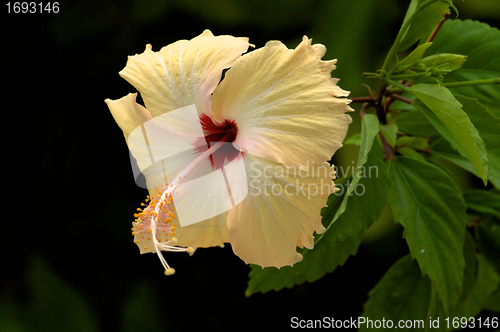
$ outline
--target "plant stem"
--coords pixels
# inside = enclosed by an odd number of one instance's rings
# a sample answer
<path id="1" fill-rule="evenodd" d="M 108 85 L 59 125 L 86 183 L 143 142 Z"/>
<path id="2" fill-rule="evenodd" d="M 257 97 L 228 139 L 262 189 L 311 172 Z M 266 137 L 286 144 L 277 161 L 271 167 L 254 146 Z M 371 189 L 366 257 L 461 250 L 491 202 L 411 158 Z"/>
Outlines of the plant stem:
<path id="1" fill-rule="evenodd" d="M 370 105 L 368 102 L 365 102 L 362 106 L 360 110 L 359 115 L 361 118 L 365 115 L 366 111 Z"/>
<path id="2" fill-rule="evenodd" d="M 387 82 L 392 85 L 400 89 L 398 92 L 408 92 L 409 88 L 410 89 L 409 87 L 402 84 L 398 82 L 394 81 L 390 79 L 387 79 Z M 391 89 L 390 92 L 394 93 L 395 92 L 396 92 Z"/>
<path id="3" fill-rule="evenodd" d="M 384 108 L 380 102 L 379 104 L 378 104 L 374 106 L 375 110 L 375 112 L 381 124 L 387 124 L 386 114 Z"/>
<path id="4" fill-rule="evenodd" d="M 493 79 L 489 79 L 470 81 L 454 82 L 446 83 L 442 83 L 443 86 L 449 88 L 462 87 L 482 85 L 496 84 L 500 84 L 500 78 L 491 78 Z M 393 84 L 397 82 L 391 81 L 389 80 L 391 84 L 392 84 L 396 87 L 387 89 L 387 92 L 392 93 L 398 93 L 403 92 L 408 90 L 408 86 L 403 88 L 403 85 L 399 84 Z"/>
<path id="5" fill-rule="evenodd" d="M 404 102 L 411 105 L 413 102 L 413 100 L 411 99 L 406 98 L 401 96 L 402 95 L 396 94 L 392 94 L 390 97 Z"/>
<path id="6" fill-rule="evenodd" d="M 383 146 L 385 153 L 385 158 L 390 160 L 394 159 L 394 156 L 393 156 L 391 147 L 390 147 L 385 138 L 381 132 L 379 132 L 379 136 Z"/>
<path id="7" fill-rule="evenodd" d="M 414 78 L 427 77 L 431 75 L 426 72 L 421 72 L 423 73 L 404 74 L 392 75 L 388 76 L 392 79 L 399 79 Z"/>
<path id="8" fill-rule="evenodd" d="M 448 83 L 444 83 L 443 85 L 450 88 L 457 87 L 462 87 L 479 85 L 496 84 L 500 84 L 500 78 L 495 78 L 489 79 L 470 81 L 454 82 Z"/>

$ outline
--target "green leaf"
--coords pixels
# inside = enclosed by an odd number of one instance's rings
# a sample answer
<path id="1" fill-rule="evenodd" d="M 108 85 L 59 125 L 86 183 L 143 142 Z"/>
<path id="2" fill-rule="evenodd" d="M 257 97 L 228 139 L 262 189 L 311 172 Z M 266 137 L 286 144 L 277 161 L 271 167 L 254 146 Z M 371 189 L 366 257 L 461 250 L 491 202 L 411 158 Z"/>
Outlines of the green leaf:
<path id="1" fill-rule="evenodd" d="M 481 251 L 488 260 L 493 263 L 496 269 L 500 270 L 500 225 L 491 223 L 481 222 L 479 226 L 476 229 L 476 237 L 479 247 Z"/>
<path id="2" fill-rule="evenodd" d="M 250 278 L 246 292 L 247 296 L 259 292 L 266 292 L 272 290 L 279 290 L 285 287 L 290 288 L 305 281 L 312 282 L 331 272 L 337 267 L 344 264 L 351 255 L 355 254 L 361 241 L 364 229 L 369 227 L 379 216 L 387 201 L 390 184 L 386 167 L 382 158 L 383 150 L 376 139 L 365 161 L 367 166 L 364 172 L 357 172 L 359 176 L 359 181 L 352 191 L 354 181 L 349 178 L 334 181 L 341 191 L 331 194 L 328 200 L 327 205 L 321 212 L 324 226 L 330 225 L 328 230 L 321 236 L 321 240 L 317 240 L 313 249 L 303 253 L 303 260 L 292 267 L 287 266 L 277 269 L 272 267 L 263 269 L 258 266 L 252 266 L 249 276 Z M 347 193 L 352 192 L 346 207 L 346 212 L 341 215 L 337 215 Z"/>
<path id="3" fill-rule="evenodd" d="M 431 150 L 432 154 L 431 157 L 443 158 L 470 172 L 478 177 L 479 176 L 476 170 L 472 164 L 469 160 L 459 155 L 451 146 L 446 140 L 441 138 L 434 141 L 431 145 Z M 500 180 L 490 173 L 489 179 L 496 188 L 500 188 Z"/>
<path id="4" fill-rule="evenodd" d="M 123 312 L 120 331 L 125 332 L 133 332 L 140 331 L 157 332 L 169 330 L 169 320 L 165 321 L 161 318 L 163 313 L 158 298 L 159 295 L 152 284 L 145 281 L 135 281 L 130 293 L 123 302 L 122 307 Z"/>
<path id="5" fill-rule="evenodd" d="M 466 55 L 468 59 L 461 68 L 452 72 L 446 76 L 445 82 L 449 82 L 479 80 L 500 77 L 500 31 L 496 28 L 491 28 L 487 24 L 475 21 L 448 20 L 443 25 L 439 32 L 434 39 L 433 44 L 428 50 L 428 54 L 451 53 Z M 490 111 L 498 117 L 500 117 L 500 90 L 497 85 L 483 85 L 479 86 L 475 86 L 456 88 L 450 90 L 455 94 L 459 94 L 478 99 L 483 104 L 487 106 Z"/>
<path id="6" fill-rule="evenodd" d="M 394 74 L 401 73 L 402 73 L 409 69 L 413 67 L 415 63 L 419 61 L 423 56 L 426 51 L 432 44 L 430 41 L 429 43 L 425 43 L 419 46 L 414 50 L 405 58 L 399 62 L 396 66 L 394 70 Z"/>
<path id="7" fill-rule="evenodd" d="M 355 235 L 370 227 L 375 220 L 377 219 L 386 203 L 390 187 L 390 181 L 387 168 L 382 158 L 383 149 L 376 138 L 368 158 L 367 162 L 358 168 L 355 174 L 359 175 L 358 182 L 354 176 L 352 182 L 347 187 L 347 195 L 343 199 L 341 206 L 333 218 L 331 225 L 335 227 L 335 239 L 342 241 L 347 237 Z M 322 215 L 330 215 L 331 208 L 327 207 L 322 209 Z M 368 206 L 360 207 L 364 204 L 369 204 L 374 211 L 366 211 Z M 347 214 L 344 219 L 339 213 L 343 208 Z M 357 207 L 365 211 L 354 211 Z M 352 199 L 356 200 L 354 204 L 349 204 Z M 323 222 L 329 220 L 324 218 Z"/>
<path id="8" fill-rule="evenodd" d="M 415 150 L 411 148 L 402 146 L 404 147 L 402 147 L 398 148 L 398 152 L 403 156 L 407 158 L 416 159 L 421 161 L 424 162 L 426 161 L 425 157 L 424 157 L 419 153 Z"/>
<path id="9" fill-rule="evenodd" d="M 361 133 L 356 133 L 354 134 L 348 138 L 344 140 L 343 145 L 349 145 L 349 144 L 353 145 L 360 146 L 361 138 Z"/>
<path id="10" fill-rule="evenodd" d="M 413 16 L 412 21 L 406 31 L 399 31 L 404 34 L 396 50 L 399 52 L 405 50 L 422 39 L 426 39 L 432 32 L 438 23 L 444 19 L 444 15 L 449 11 L 449 3 L 444 1 L 436 1 L 428 5 L 420 11 L 419 6 L 428 1 L 420 0 L 418 1 L 412 0 L 408 11 L 403 22 L 403 26 Z"/>
<path id="11" fill-rule="evenodd" d="M 429 149 L 429 146 L 428 141 L 426 138 L 413 136 L 402 136 L 397 139 L 396 144 L 397 147 L 404 146 L 411 147 L 416 149 L 423 150 Z"/>
<path id="12" fill-rule="evenodd" d="M 301 262 L 295 264 L 293 267 L 285 266 L 279 269 L 272 267 L 263 268 L 257 265 L 251 265 L 251 270 L 249 274 L 250 279 L 245 293 L 246 297 L 259 292 L 264 293 L 272 290 L 278 291 L 284 288 L 291 288 L 306 281 L 313 282 L 322 277 L 327 273 L 331 273 L 339 266 L 344 265 L 347 260 L 351 255 L 355 255 L 361 242 L 362 234 L 347 238 L 344 242 L 339 242 L 329 239 L 330 232 L 328 232 L 324 239 L 312 250 L 307 253 Z"/>
<path id="13" fill-rule="evenodd" d="M 349 187 L 348 191 L 344 198 L 342 203 L 335 216 L 333 219 L 332 223 L 345 211 L 347 204 L 349 198 L 356 187 L 360 179 L 363 175 L 363 171 L 366 170 L 364 166 L 367 161 L 369 152 L 371 151 L 375 137 L 379 131 L 379 123 L 378 119 L 375 115 L 371 114 L 367 114 L 362 118 L 361 127 L 361 131 L 360 148 L 358 154 L 358 158 L 355 171 L 353 175 L 352 183 Z"/>
<path id="14" fill-rule="evenodd" d="M 381 320 L 392 321 L 395 325 L 387 329 L 377 328 L 377 331 L 396 331 L 398 327 L 396 324 L 400 321 L 411 321 L 414 323 L 413 330 L 419 331 L 423 331 L 425 325 L 428 329 L 430 315 L 434 319 L 438 316 L 442 316 L 443 311 L 441 302 L 436 299 L 436 295 L 433 296 L 436 303 L 433 308 L 430 301 L 433 299 L 431 282 L 427 276 L 423 276 L 417 263 L 412 259 L 410 255 L 406 255 L 399 260 L 389 269 L 378 283 L 369 293 L 369 297 L 364 307 L 364 310 L 361 316 L 372 321 Z M 375 326 L 370 326 L 366 323 L 362 325 L 362 318 L 358 327 L 360 331 L 373 331 Z M 444 324 L 440 324 L 441 329 Z"/>
<path id="15" fill-rule="evenodd" d="M 417 6 L 422 2 L 419 0 L 411 0 L 411 1 L 405 16 L 403 20 L 402 26 L 404 26 L 410 19 L 414 14 L 417 8 Z"/>
<path id="16" fill-rule="evenodd" d="M 360 149 L 358 155 L 357 165 L 357 169 L 363 166 L 367 162 L 369 153 L 371 150 L 374 143 L 374 137 L 378 134 L 379 130 L 379 122 L 376 116 L 372 114 L 367 114 L 363 117 L 361 127 L 362 125 L 361 132 Z M 359 177 L 355 171 L 353 179 L 353 183 L 355 186 L 355 180 L 359 181 Z"/>
<path id="17" fill-rule="evenodd" d="M 407 111 L 400 114 L 395 117 L 395 122 L 398 126 L 399 130 L 409 135 L 425 137 L 430 137 L 439 136 L 439 133 L 430 122 L 421 110 L 418 109 L 413 106 L 414 110 Z"/>
<path id="18" fill-rule="evenodd" d="M 2 327 L 2 331 L 17 332 L 29 332 L 34 330 L 29 328 L 26 319 L 25 307 L 21 306 L 10 299 L 5 295 L 0 298 L 0 326 Z"/>
<path id="19" fill-rule="evenodd" d="M 440 168 L 429 163 L 407 158 L 397 157 L 392 164 L 392 175 L 393 185 L 389 196 L 389 200 L 395 220 L 405 227 L 404 236 L 409 246 L 412 256 L 416 258 L 423 273 L 429 275 L 430 279 L 434 281 L 447 312 L 449 312 L 457 302 L 462 290 L 463 271 L 466 263 L 462 254 L 466 219 L 465 210 L 465 203 L 455 182 Z"/>
<path id="20" fill-rule="evenodd" d="M 31 286 L 31 290 L 32 300 L 28 309 L 29 314 L 27 315 L 31 324 L 36 331 L 80 331 L 85 332 L 94 331 L 98 331 L 98 325 L 93 313 L 83 295 L 75 289 L 62 278 L 53 271 L 44 260 L 39 257 L 35 257 L 32 261 L 29 273 L 29 282 Z"/>
<path id="21" fill-rule="evenodd" d="M 418 108 L 423 111 L 429 120 L 445 139 L 463 156 L 469 159 L 482 179 L 486 184 L 489 167 L 489 163 L 484 143 L 479 134 L 467 115 L 462 109 L 462 105 L 458 102 L 448 89 L 442 86 L 430 84 L 418 84 L 408 90 L 417 97 L 422 103 L 415 101 L 413 104 Z M 426 107 L 422 107 L 424 103 Z"/>
<path id="22" fill-rule="evenodd" d="M 500 283 L 500 277 L 495 269 L 483 256 L 478 254 L 477 257 L 477 271 L 475 279 L 468 292 L 467 298 L 459 305 L 455 315 L 457 317 L 475 317 L 481 312 L 486 305 L 489 298 L 498 287 Z"/>
<path id="23" fill-rule="evenodd" d="M 490 162 L 490 166 L 488 178 L 496 188 L 500 188 L 500 140 L 499 136 L 500 128 L 500 119 L 493 114 L 483 105 L 475 99 L 457 95 L 457 100 L 463 105 L 463 109 L 468 115 L 470 120 L 479 132 L 480 137 L 482 138 L 486 148 L 487 156 Z M 467 160 L 463 158 L 456 153 L 448 146 L 436 140 L 432 147 L 434 152 L 441 156 L 478 176 L 479 175 L 472 164 Z"/>
<path id="24" fill-rule="evenodd" d="M 484 306 L 484 309 L 500 313 L 500 288 L 498 288 L 487 300 Z"/>
<path id="25" fill-rule="evenodd" d="M 442 80 L 444 76 L 452 71 L 460 68 L 466 60 L 466 56 L 458 54 L 451 54 L 445 53 L 439 54 L 435 54 L 422 58 L 425 52 L 432 44 L 430 41 L 419 46 L 405 58 L 397 64 L 388 77 L 393 77 L 397 79 L 405 79 L 409 81 L 413 81 L 430 76 L 434 76 Z"/>
<path id="26" fill-rule="evenodd" d="M 462 67 L 467 57 L 463 55 L 457 54 L 439 53 L 441 54 L 434 54 L 426 57 L 421 60 L 420 63 L 422 65 L 429 68 L 436 67 L 440 68 L 441 70 L 450 71 L 456 70 Z"/>
<path id="27" fill-rule="evenodd" d="M 500 192 L 496 190 L 489 190 L 471 189 L 464 193 L 464 199 L 465 199 L 468 211 L 469 212 L 490 218 L 496 218 L 500 221 Z"/>
<path id="28" fill-rule="evenodd" d="M 468 298 L 474 284 L 476 280 L 477 269 L 476 258 L 476 245 L 473 237 L 469 232 L 465 232 L 465 238 L 463 250 L 463 253 L 465 261 L 464 277 L 463 282 L 462 292 L 457 305 L 455 312 L 459 311 L 462 305 Z"/>
<path id="29" fill-rule="evenodd" d="M 263 268 L 257 265 L 251 265 L 251 270 L 249 274 L 249 283 L 244 295 L 249 296 L 255 293 L 260 292 L 264 293 L 273 290 L 277 291 L 283 288 L 290 288 L 305 281 L 312 282 L 331 272 L 339 266 L 344 264 L 350 256 L 355 254 L 361 242 L 362 232 L 353 236 L 347 237 L 342 241 L 335 237 L 338 226 L 342 226 L 344 217 L 340 217 L 326 233 L 322 240 L 312 249 L 303 254 L 303 260 L 295 264 L 293 267 L 285 266 L 279 269 L 272 267 Z M 336 181 L 336 185 L 341 187 L 343 192 L 331 194 L 327 202 L 328 208 L 324 208 L 322 212 L 323 220 L 331 221 L 335 213 L 340 206 L 346 193 L 346 189 L 351 178 Z M 356 199 L 352 199 L 351 202 L 356 203 Z"/>
<path id="30" fill-rule="evenodd" d="M 476 99 L 457 95 L 456 98 L 463 105 L 463 109 L 468 115 L 470 120 L 478 130 L 480 136 L 484 142 L 490 164 L 489 175 L 489 180 L 493 182 L 496 187 L 499 188 L 500 180 L 500 117 L 495 116 L 487 107 L 483 105 Z"/>
<path id="31" fill-rule="evenodd" d="M 382 133 L 388 144 L 392 147 L 394 147 L 396 143 L 396 139 L 398 130 L 398 126 L 394 123 L 389 123 L 391 124 L 382 125 L 380 126 L 380 130 Z"/>

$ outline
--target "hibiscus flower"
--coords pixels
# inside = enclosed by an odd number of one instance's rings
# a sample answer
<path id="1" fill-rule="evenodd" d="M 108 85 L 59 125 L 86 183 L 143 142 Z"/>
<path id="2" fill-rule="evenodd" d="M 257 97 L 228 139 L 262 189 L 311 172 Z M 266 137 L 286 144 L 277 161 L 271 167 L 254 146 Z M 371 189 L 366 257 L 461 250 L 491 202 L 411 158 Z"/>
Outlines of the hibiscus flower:
<path id="1" fill-rule="evenodd" d="M 136 214 L 132 230 L 141 253 L 156 252 L 169 275 L 174 271 L 166 262 L 161 251 L 182 251 L 192 253 L 196 248 L 216 246 L 230 243 L 235 254 L 248 264 L 257 264 L 263 267 L 293 265 L 302 259 L 296 247 L 313 248 L 314 234 L 324 232 L 320 212 L 333 190 L 334 169 L 327 162 L 340 147 L 351 121 L 348 93 L 337 86 L 338 79 L 330 77 L 337 60 L 322 61 L 326 48 L 320 44 L 313 45 L 307 37 L 292 51 L 279 41 L 270 41 L 264 47 L 245 53 L 251 45 L 247 39 L 230 36 L 215 36 L 206 29 L 202 34 L 190 40 L 178 41 L 154 52 L 149 44 L 143 53 L 131 56 L 120 75 L 140 91 L 145 107 L 136 102 L 137 92 L 116 100 L 105 100 L 113 116 L 122 130 L 129 147 L 146 179 L 149 195 Z M 207 185 L 186 189 L 181 201 L 178 196 L 199 176 L 211 177 Z M 140 150 L 136 137 L 147 137 Z M 200 221 L 200 211 L 211 217 Z M 158 153 L 169 158 L 153 160 Z M 219 195 L 227 189 L 229 196 Z"/>

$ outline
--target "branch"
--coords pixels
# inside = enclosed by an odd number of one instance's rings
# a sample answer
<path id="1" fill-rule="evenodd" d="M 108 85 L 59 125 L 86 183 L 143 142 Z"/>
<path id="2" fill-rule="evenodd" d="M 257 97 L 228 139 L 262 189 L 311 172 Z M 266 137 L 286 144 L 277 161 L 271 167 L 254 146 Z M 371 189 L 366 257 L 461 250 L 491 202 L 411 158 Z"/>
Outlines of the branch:
<path id="1" fill-rule="evenodd" d="M 368 102 L 365 102 L 362 106 L 360 110 L 359 115 L 361 118 L 365 115 L 366 111 L 370 105 Z"/>
<path id="2" fill-rule="evenodd" d="M 385 159 L 389 159 L 390 160 L 394 159 L 394 157 L 392 153 L 392 149 L 391 148 L 385 139 L 385 138 L 381 132 L 379 132 L 379 134 L 385 153 Z"/>
<path id="3" fill-rule="evenodd" d="M 372 103 L 376 100 L 374 98 L 370 96 L 365 96 L 367 97 L 362 97 L 350 98 L 350 99 L 352 103 L 358 103 L 365 102 Z"/>
<path id="4" fill-rule="evenodd" d="M 390 97 L 404 102 L 411 105 L 413 102 L 413 100 L 408 98 L 402 97 L 401 95 L 397 94 L 393 94 L 391 95 L 390 96 Z"/>

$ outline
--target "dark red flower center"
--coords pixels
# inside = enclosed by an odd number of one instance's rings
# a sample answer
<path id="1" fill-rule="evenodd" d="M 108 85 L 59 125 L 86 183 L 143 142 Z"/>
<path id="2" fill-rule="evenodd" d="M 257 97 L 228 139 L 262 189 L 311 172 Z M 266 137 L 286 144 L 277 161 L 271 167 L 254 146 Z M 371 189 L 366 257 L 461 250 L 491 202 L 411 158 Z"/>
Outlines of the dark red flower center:
<path id="1" fill-rule="evenodd" d="M 220 125 L 216 125 L 208 115 L 202 114 L 200 117 L 200 122 L 205 134 L 204 140 L 206 144 L 200 141 L 196 142 L 195 150 L 199 153 L 201 153 L 211 146 L 218 142 L 229 142 L 225 144 L 211 155 L 210 158 L 212 165 L 215 169 L 221 169 L 224 165 L 225 162 L 229 162 L 235 159 L 241 152 L 237 149 L 231 143 L 236 140 L 238 129 L 235 121 L 226 120 Z"/>

